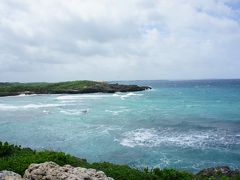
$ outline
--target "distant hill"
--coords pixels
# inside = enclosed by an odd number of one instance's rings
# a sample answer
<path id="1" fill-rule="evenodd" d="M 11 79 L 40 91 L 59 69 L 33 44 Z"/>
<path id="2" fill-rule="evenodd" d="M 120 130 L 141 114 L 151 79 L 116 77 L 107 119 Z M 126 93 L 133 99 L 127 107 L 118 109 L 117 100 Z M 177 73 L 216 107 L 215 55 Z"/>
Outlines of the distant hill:
<path id="1" fill-rule="evenodd" d="M 88 81 L 84 80 L 85 81 L 72 81 L 53 83 L 44 83 L 46 82 L 38 83 L 10 83 L 8 82 L 0 83 L 0 96 L 8 96 L 24 94 L 71 94 L 92 93 L 96 93 L 100 92 L 105 93 L 126 92 L 141 91 L 151 88 L 146 86 L 130 85 L 122 85 L 117 83 L 113 84 L 105 82 L 92 81 Z"/>

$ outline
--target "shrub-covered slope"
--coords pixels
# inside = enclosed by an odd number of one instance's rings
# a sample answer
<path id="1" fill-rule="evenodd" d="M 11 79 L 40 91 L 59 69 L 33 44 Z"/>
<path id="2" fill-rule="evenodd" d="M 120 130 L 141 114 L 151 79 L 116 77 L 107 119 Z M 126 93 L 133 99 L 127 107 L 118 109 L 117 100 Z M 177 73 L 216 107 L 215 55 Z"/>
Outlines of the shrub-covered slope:
<path id="1" fill-rule="evenodd" d="M 220 180 L 234 179 L 239 180 L 240 178 L 239 172 L 231 171 L 229 175 L 230 177 L 226 177 L 220 172 L 214 170 L 210 172 L 210 177 L 208 171 L 200 171 L 200 174 L 195 175 L 191 173 L 172 169 L 161 169 L 157 168 L 149 170 L 147 168 L 142 171 L 137 169 L 131 168 L 126 165 L 119 165 L 107 162 L 90 163 L 85 160 L 66 154 L 62 152 L 44 151 L 36 151 L 29 148 L 23 148 L 20 146 L 11 145 L 6 142 L 4 143 L 0 142 L 0 170 L 6 170 L 13 171 L 22 175 L 29 165 L 33 163 L 42 163 L 48 161 L 52 161 L 60 165 L 68 164 L 77 167 L 93 168 L 105 172 L 106 175 L 113 178 L 117 180 L 179 180 L 202 179 L 222 179 Z"/>
<path id="2" fill-rule="evenodd" d="M 69 82 L 49 83 L 0 83 L 0 96 L 6 96 L 24 94 L 59 94 L 64 93 L 68 94 L 89 93 L 94 93 L 101 92 L 105 93 L 124 92 L 140 91 L 148 89 L 151 87 L 133 85 L 129 85 L 111 84 L 106 82 L 88 81 L 67 81 Z"/>
<path id="3" fill-rule="evenodd" d="M 0 143 L 0 170 L 8 170 L 13 171 L 22 175 L 23 175 L 25 171 L 31 163 L 42 163 L 47 161 L 51 161 L 55 162 L 60 165 L 69 164 L 73 166 L 78 166 L 88 168 L 93 168 L 105 172 L 107 176 L 112 177 L 117 180 L 140 180 L 175 179 L 193 179 L 193 174 L 185 172 L 167 169 L 163 170 L 157 169 L 141 171 L 130 167 L 126 165 L 119 165 L 106 162 L 90 163 L 83 159 L 78 158 L 64 153 L 63 152 L 43 151 L 38 152 L 33 150 L 29 148 L 21 148 L 21 146 L 10 145 L 7 143 Z"/>

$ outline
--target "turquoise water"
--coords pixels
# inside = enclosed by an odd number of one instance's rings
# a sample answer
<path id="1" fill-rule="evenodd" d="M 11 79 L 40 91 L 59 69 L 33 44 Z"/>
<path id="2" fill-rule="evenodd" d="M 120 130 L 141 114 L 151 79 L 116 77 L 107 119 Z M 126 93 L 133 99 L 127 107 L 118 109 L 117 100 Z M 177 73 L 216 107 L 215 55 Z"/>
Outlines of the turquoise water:
<path id="1" fill-rule="evenodd" d="M 240 80 L 225 80 L 209 81 L 149 81 L 121 82 L 128 84 L 150 85 L 153 89 L 142 92 L 105 94 L 61 95 L 41 95 L 6 97 L 0 98 L 0 140 L 38 149 L 46 149 L 62 151 L 93 161 L 107 161 L 128 164 L 134 167 L 167 167 L 190 170 L 195 172 L 202 168 L 219 165 L 228 165 L 234 168 L 240 168 Z"/>

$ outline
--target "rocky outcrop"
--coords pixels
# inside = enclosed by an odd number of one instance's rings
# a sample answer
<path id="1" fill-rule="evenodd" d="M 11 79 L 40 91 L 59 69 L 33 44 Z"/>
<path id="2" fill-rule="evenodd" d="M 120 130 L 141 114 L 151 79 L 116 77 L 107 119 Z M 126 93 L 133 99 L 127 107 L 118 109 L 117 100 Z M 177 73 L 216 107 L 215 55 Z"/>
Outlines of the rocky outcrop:
<path id="1" fill-rule="evenodd" d="M 0 97 L 9 96 L 16 96 L 22 94 L 18 92 L 0 92 Z"/>
<path id="2" fill-rule="evenodd" d="M 104 172 L 100 171 L 96 171 L 95 169 L 89 169 L 78 167 L 73 167 L 69 165 L 62 166 L 62 167 L 57 164 L 53 162 L 44 162 L 46 163 L 36 164 L 31 164 L 25 172 L 25 173 L 23 177 L 24 180 L 114 180 L 111 178 L 106 176 Z"/>
<path id="3" fill-rule="evenodd" d="M 7 96 L 12 96 L 24 94 L 26 95 L 35 94 L 72 94 L 93 93 L 105 93 L 126 92 L 142 91 L 144 90 L 151 89 L 151 87 L 146 86 L 130 85 L 126 85 L 115 83 L 114 85 L 113 83 L 101 82 L 87 81 L 89 82 L 81 81 L 73 81 L 75 82 L 71 82 L 49 83 L 35 83 L 37 84 L 31 83 L 0 83 L 0 97 Z M 86 85 L 82 85 L 84 82 Z"/>
<path id="4" fill-rule="evenodd" d="M 94 86 L 90 87 L 86 87 L 81 89 L 66 89 L 58 90 L 40 91 L 33 91 L 32 94 L 75 94 L 92 93 L 107 93 L 124 92 L 128 92 L 143 91 L 149 89 L 151 89 L 152 88 L 147 86 L 129 85 L 112 84 L 108 84 L 104 83 L 105 84 L 98 84 Z M 23 94 L 25 94 L 24 92 Z"/>
<path id="5" fill-rule="evenodd" d="M 196 177 L 200 178 L 198 179 L 205 178 L 213 178 L 220 179 L 220 177 L 224 177 L 222 176 L 229 177 L 231 179 L 235 179 L 235 177 L 240 175 L 240 171 L 236 170 L 232 170 L 227 166 L 221 166 L 217 167 L 207 168 L 202 170 L 196 174 Z"/>
<path id="6" fill-rule="evenodd" d="M 25 172 L 23 178 L 18 174 L 11 171 L 0 171 L 0 180 L 113 180 L 113 178 L 107 177 L 104 172 L 100 171 L 96 171 L 95 169 L 89 169 L 78 167 L 73 167 L 69 165 L 60 166 L 57 164 L 53 162 L 44 162 L 46 163 L 36 164 L 31 164 Z"/>
<path id="7" fill-rule="evenodd" d="M 21 176 L 18 174 L 14 172 L 10 171 L 0 171 L 0 180 L 22 180 Z"/>
<path id="8" fill-rule="evenodd" d="M 113 178 L 109 177 L 106 176 L 104 172 L 95 170 L 96 169 L 88 169 L 80 167 L 73 167 L 69 165 L 60 166 L 57 164 L 53 162 L 44 162 L 46 163 L 35 164 L 31 164 L 25 172 L 23 178 L 18 174 L 11 171 L 0 171 L 0 180 L 113 180 Z M 213 179 L 219 180 L 224 178 L 225 177 L 230 180 L 235 180 L 239 179 L 240 175 L 240 171 L 238 170 L 232 170 L 227 166 L 218 166 L 220 167 L 215 167 L 204 169 L 198 172 L 193 178 L 194 180 Z"/>

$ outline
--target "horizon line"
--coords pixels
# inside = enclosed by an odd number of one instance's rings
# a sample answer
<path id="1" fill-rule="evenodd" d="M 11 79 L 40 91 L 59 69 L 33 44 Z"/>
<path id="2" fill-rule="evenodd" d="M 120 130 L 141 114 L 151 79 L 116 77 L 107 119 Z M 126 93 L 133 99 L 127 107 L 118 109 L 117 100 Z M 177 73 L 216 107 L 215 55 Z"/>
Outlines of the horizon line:
<path id="1" fill-rule="evenodd" d="M 107 82 L 122 82 L 145 81 L 208 81 L 206 80 L 213 81 L 230 80 L 240 80 L 240 78 L 206 78 L 204 79 L 143 79 L 127 80 L 85 80 L 72 80 L 56 81 L 0 81 L 0 83 L 56 83 L 63 82 L 80 81 L 86 81 Z"/>

